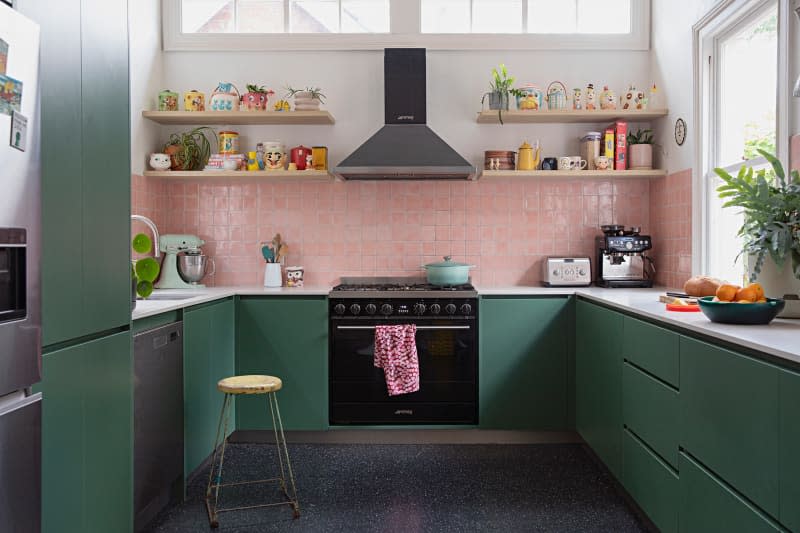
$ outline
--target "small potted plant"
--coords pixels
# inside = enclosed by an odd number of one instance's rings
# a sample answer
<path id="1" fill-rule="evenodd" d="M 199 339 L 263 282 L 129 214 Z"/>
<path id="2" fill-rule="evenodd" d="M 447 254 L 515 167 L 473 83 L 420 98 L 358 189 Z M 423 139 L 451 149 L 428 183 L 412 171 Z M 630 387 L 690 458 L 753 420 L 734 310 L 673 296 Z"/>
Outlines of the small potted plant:
<path id="1" fill-rule="evenodd" d="M 265 87 L 254 84 L 246 84 L 247 92 L 242 95 L 242 104 L 247 111 L 267 111 L 267 103 L 270 96 L 274 95 L 274 91 L 266 89 Z"/>
<path id="2" fill-rule="evenodd" d="M 203 170 L 207 163 L 211 154 L 211 144 L 204 132 L 207 131 L 211 133 L 216 141 L 216 134 L 213 129 L 203 126 L 194 129 L 188 132 L 176 133 L 171 134 L 169 140 L 162 151 L 170 156 L 172 170 Z"/>
<path id="3" fill-rule="evenodd" d="M 321 103 L 324 102 L 325 97 L 320 88 L 312 87 L 307 87 L 303 89 L 296 89 L 289 86 L 287 90 L 286 98 L 294 97 L 295 111 L 318 111 Z"/>
<path id="4" fill-rule="evenodd" d="M 508 76 L 507 68 L 504 64 L 500 64 L 498 69 L 493 67 L 492 74 L 492 80 L 490 84 L 491 91 L 484 94 L 481 100 L 482 106 L 488 95 L 489 110 L 497 110 L 500 123 L 503 124 L 502 115 L 502 110 L 509 110 L 509 102 L 510 96 L 522 98 L 525 96 L 525 92 L 512 87 L 516 78 Z"/>
<path id="5" fill-rule="evenodd" d="M 743 211 L 744 221 L 737 234 L 743 239 L 741 254 L 747 255 L 750 282 L 760 281 L 768 296 L 779 297 L 790 295 L 787 299 L 796 299 L 800 294 L 800 173 L 795 169 L 787 176 L 780 161 L 768 152 L 758 149 L 758 153 L 771 164 L 771 172 L 764 169 L 756 171 L 751 167 L 742 167 L 735 177 L 719 167 L 714 170 L 724 183 L 716 189 L 720 198 L 727 199 L 723 207 L 738 207 Z M 781 316 L 797 313 L 788 303 Z"/>
<path id="6" fill-rule="evenodd" d="M 153 284 L 160 274 L 160 264 L 154 257 L 145 257 L 137 260 L 132 258 L 131 265 L 132 295 L 132 309 L 135 308 L 137 294 L 140 298 L 147 298 L 153 292 Z M 152 249 L 152 241 L 146 234 L 140 233 L 135 235 L 131 242 L 132 251 L 138 254 L 146 254 Z"/>
<path id="7" fill-rule="evenodd" d="M 629 132 L 627 136 L 627 141 L 629 153 L 629 168 L 633 170 L 649 170 L 653 168 L 653 153 L 652 149 L 653 143 L 653 131 L 650 129 L 640 129 L 635 132 Z"/>

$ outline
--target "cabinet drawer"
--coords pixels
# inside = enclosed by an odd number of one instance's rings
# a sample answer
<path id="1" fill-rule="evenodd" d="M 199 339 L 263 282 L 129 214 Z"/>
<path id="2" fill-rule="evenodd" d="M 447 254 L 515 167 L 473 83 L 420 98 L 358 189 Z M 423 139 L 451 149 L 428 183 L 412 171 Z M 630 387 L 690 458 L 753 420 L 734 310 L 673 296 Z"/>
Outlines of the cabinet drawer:
<path id="1" fill-rule="evenodd" d="M 678 531 L 678 517 L 680 486 L 678 477 L 667 465 L 648 449 L 628 431 L 623 431 L 623 484 L 630 494 L 655 525 L 665 533 Z"/>
<path id="2" fill-rule="evenodd" d="M 678 393 L 674 390 L 627 363 L 623 363 L 623 423 L 674 468 L 678 469 L 680 407 Z"/>
<path id="3" fill-rule="evenodd" d="M 780 374 L 780 479 L 780 521 L 794 531 L 800 531 L 800 475 L 800 374 L 782 370 Z"/>
<path id="4" fill-rule="evenodd" d="M 623 351 L 623 357 L 673 386 L 679 389 L 679 334 L 670 331 L 636 319 L 626 316 L 624 320 Z"/>
<path id="5" fill-rule="evenodd" d="M 681 467 L 680 482 L 681 492 L 680 515 L 680 529 L 682 533 L 706 533 L 712 531 L 738 531 L 752 533 L 781 531 L 769 519 L 734 492 L 730 490 L 712 474 L 685 454 L 681 453 L 680 457 Z"/>

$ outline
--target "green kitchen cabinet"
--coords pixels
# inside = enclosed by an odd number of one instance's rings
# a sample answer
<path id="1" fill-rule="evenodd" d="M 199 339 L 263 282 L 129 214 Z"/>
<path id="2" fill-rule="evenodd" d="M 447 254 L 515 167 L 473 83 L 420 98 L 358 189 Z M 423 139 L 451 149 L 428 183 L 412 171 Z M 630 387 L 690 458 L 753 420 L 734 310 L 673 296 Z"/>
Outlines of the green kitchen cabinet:
<path id="1" fill-rule="evenodd" d="M 246 297 L 239 298 L 237 310 L 237 341 L 236 368 L 237 374 L 265 374 L 280 377 L 284 387 L 277 393 L 284 429 L 303 430 L 320 430 L 328 428 L 328 346 L 327 299 L 323 297 Z M 272 429 L 272 424 L 266 397 L 262 395 L 236 397 L 237 430 Z"/>
<path id="2" fill-rule="evenodd" d="M 44 354 L 42 363 L 43 377 L 41 388 L 43 393 L 42 452 L 42 531 L 62 533 L 123 532 L 132 530 L 133 510 L 133 397 L 131 339 L 129 332 L 123 332 Z"/>
<path id="3" fill-rule="evenodd" d="M 711 472 L 685 454 L 681 453 L 680 460 L 680 483 L 681 501 L 679 510 L 680 522 L 680 532 L 685 533 L 707 533 L 711 532 L 742 533 L 779 532 L 780 528 L 760 511 L 727 486 Z"/>
<path id="4" fill-rule="evenodd" d="M 779 513 L 779 450 L 778 446 L 779 424 L 779 369 L 766 363 L 687 337 L 680 337 L 680 365 L 682 433 L 681 444 L 684 450 L 710 470 L 772 516 L 777 517 Z"/>
<path id="5" fill-rule="evenodd" d="M 779 443 L 780 453 L 780 521 L 792 531 L 800 531 L 800 374 L 783 370 L 780 373 L 780 439 Z"/>
<path id="6" fill-rule="evenodd" d="M 675 388 L 679 388 L 679 334 L 640 320 L 626 316 L 624 322 L 623 357 L 634 365 L 638 367 Z"/>
<path id="7" fill-rule="evenodd" d="M 572 307 L 567 297 L 544 298 L 497 298 L 483 297 L 480 304 L 479 424 L 482 429 L 516 429 L 561 430 L 569 429 L 569 379 L 568 340 L 572 333 Z"/>
<path id="8" fill-rule="evenodd" d="M 183 356 L 184 388 L 184 480 L 202 464 L 212 452 L 224 395 L 217 390 L 217 382 L 221 379 L 235 375 L 235 303 L 233 297 L 223 300 L 188 308 L 183 316 L 184 349 Z M 228 434 L 235 430 L 235 415 L 231 415 Z"/>
<path id="9" fill-rule="evenodd" d="M 42 295 L 43 345 L 48 346 L 124 327 L 130 323 L 130 186 L 131 182 L 128 35 L 128 2 L 124 0 L 62 0 L 54 10 L 51 2 L 19 1 L 18 9 L 41 25 L 40 81 L 41 91 L 42 199 Z"/>
<path id="10" fill-rule="evenodd" d="M 679 478 L 668 464 L 626 429 L 623 433 L 623 474 L 622 483 L 628 492 L 651 520 L 663 533 L 678 532 L 680 490 Z"/>
<path id="11" fill-rule="evenodd" d="M 617 478 L 622 479 L 622 437 L 623 425 L 622 402 L 622 353 L 623 315 L 579 299 L 576 308 L 576 342 L 575 365 L 576 397 L 576 427 L 581 436 Z"/>

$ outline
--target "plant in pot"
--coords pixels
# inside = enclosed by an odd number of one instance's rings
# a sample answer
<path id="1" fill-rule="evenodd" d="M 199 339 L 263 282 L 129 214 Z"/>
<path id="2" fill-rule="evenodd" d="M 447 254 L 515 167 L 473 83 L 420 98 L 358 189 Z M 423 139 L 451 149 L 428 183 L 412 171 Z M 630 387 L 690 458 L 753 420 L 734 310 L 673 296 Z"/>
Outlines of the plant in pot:
<path id="1" fill-rule="evenodd" d="M 266 111 L 269 97 L 274 95 L 274 91 L 266 89 L 265 87 L 254 84 L 246 84 L 247 92 L 242 95 L 242 104 L 247 111 Z"/>
<path id="2" fill-rule="evenodd" d="M 775 297 L 787 295 L 789 299 L 796 300 L 800 292 L 800 174 L 795 169 L 788 178 L 780 161 L 770 153 L 759 149 L 758 153 L 770 163 L 771 171 L 764 169 L 756 171 L 751 167 L 742 167 L 736 177 L 717 167 L 714 172 L 725 182 L 716 189 L 720 198 L 727 199 L 722 207 L 737 207 L 742 210 L 744 221 L 737 234 L 743 239 L 742 250 L 737 258 L 743 254 L 747 256 L 750 282 L 758 281 L 763 285 L 767 295 Z M 796 313 L 788 303 L 782 316 Z"/>
<path id="3" fill-rule="evenodd" d="M 211 133 L 216 141 L 216 133 L 210 127 L 202 126 L 188 132 L 176 133 L 171 134 L 168 142 L 165 144 L 163 152 L 170 156 L 172 170 L 203 170 L 207 163 L 211 154 L 211 143 L 205 133 L 207 131 Z"/>
<path id="4" fill-rule="evenodd" d="M 153 284 L 160 274 L 160 263 L 153 257 L 145 257 L 138 259 L 131 259 L 131 266 L 132 294 L 132 307 L 135 307 L 135 301 L 137 295 L 142 298 L 147 298 L 153 292 Z M 152 241 L 146 234 L 140 233 L 135 235 L 131 242 L 132 251 L 138 254 L 146 254 L 152 249 Z"/>
<path id="5" fill-rule="evenodd" d="M 504 64 L 500 64 L 499 68 L 493 68 L 492 73 L 492 80 L 490 84 L 491 91 L 484 94 L 480 102 L 482 106 L 488 95 L 489 110 L 497 110 L 500 123 L 503 124 L 502 111 L 509 109 L 509 102 L 510 96 L 520 97 L 524 97 L 525 93 L 517 88 L 511 88 L 516 78 L 508 76 L 507 68 Z"/>
<path id="6" fill-rule="evenodd" d="M 635 170 L 649 170 L 653 168 L 653 152 L 652 147 L 654 143 L 653 138 L 653 131 L 650 129 L 639 129 L 635 132 L 629 132 L 627 136 L 627 141 L 629 153 L 629 168 Z"/>
<path id="7" fill-rule="evenodd" d="M 294 97 L 295 109 L 297 111 L 318 111 L 321 103 L 325 100 L 325 95 L 321 92 L 321 88 L 311 87 L 307 87 L 303 89 L 296 89 L 289 86 L 287 90 L 286 98 Z"/>

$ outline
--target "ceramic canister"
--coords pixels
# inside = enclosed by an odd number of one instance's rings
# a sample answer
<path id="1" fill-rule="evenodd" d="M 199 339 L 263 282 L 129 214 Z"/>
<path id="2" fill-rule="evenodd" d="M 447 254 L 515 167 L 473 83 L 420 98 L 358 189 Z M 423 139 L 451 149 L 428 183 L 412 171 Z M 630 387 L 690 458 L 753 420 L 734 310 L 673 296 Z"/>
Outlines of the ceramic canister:
<path id="1" fill-rule="evenodd" d="M 264 148 L 265 166 L 266 170 L 283 170 L 285 166 L 285 147 L 281 141 L 264 141 L 263 144 Z"/>
<path id="2" fill-rule="evenodd" d="M 171 91 L 167 89 L 158 92 L 158 111 L 178 111 L 178 100 L 179 96 L 177 92 Z"/>
<path id="3" fill-rule="evenodd" d="M 239 154 L 239 136 L 238 132 L 232 131 L 220 131 L 218 135 L 219 151 L 220 154 Z"/>
<path id="4" fill-rule="evenodd" d="M 306 170 L 307 156 L 311 155 L 311 149 L 302 145 L 300 145 L 291 149 L 290 155 L 291 153 L 290 161 L 296 164 L 297 170 Z"/>
<path id="5" fill-rule="evenodd" d="M 196 90 L 192 90 L 184 93 L 184 111 L 205 111 L 205 95 L 201 92 Z"/>

